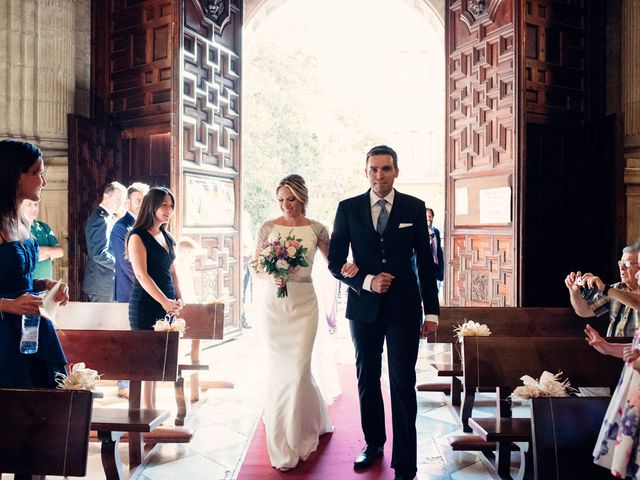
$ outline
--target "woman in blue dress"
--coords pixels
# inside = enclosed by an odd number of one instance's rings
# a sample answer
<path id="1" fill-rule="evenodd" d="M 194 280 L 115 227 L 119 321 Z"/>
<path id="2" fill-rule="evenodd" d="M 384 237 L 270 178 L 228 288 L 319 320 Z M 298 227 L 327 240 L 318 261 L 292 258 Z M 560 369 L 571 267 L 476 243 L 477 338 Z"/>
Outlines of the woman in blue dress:
<path id="1" fill-rule="evenodd" d="M 152 330 L 156 321 L 165 317 L 166 313 L 177 313 L 182 307 L 181 295 L 174 264 L 175 256 L 175 241 L 166 229 L 167 225 L 173 214 L 175 204 L 174 195 L 165 187 L 152 187 L 144 197 L 139 214 L 127 239 L 127 253 L 132 265 L 135 277 L 129 302 L 129 322 L 132 330 Z M 145 408 L 155 408 L 155 393 L 154 382 L 145 382 L 144 399 Z"/>
<path id="2" fill-rule="evenodd" d="M 38 351 L 33 354 L 22 354 L 19 350 L 22 315 L 31 314 L 39 315 L 39 308 L 42 304 L 42 299 L 33 293 L 51 289 L 56 283 L 51 279 L 33 279 L 33 271 L 38 259 L 38 244 L 30 235 L 28 222 L 18 213 L 23 200 L 40 201 L 41 192 L 47 183 L 44 174 L 44 164 L 40 150 L 34 145 L 19 140 L 2 140 L 0 144 L 0 169 L 4 172 L 0 176 L 0 273 L 0 359 L 0 387 L 33 387 L 52 388 L 56 386 L 55 374 L 65 372 L 66 359 L 51 321 L 43 317 L 40 322 Z M 68 287 L 62 284 L 54 299 L 62 305 L 68 302 Z"/>

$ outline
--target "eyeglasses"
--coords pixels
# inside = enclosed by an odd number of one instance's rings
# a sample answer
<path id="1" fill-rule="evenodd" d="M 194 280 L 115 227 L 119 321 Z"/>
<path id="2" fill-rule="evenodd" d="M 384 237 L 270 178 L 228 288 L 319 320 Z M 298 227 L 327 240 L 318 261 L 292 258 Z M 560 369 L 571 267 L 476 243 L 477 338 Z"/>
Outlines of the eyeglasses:
<path id="1" fill-rule="evenodd" d="M 632 265 L 639 265 L 639 263 L 637 262 L 632 262 L 628 260 L 624 260 L 626 261 L 618 261 L 617 263 L 619 268 L 623 270 L 625 270 L 631 268 Z"/>

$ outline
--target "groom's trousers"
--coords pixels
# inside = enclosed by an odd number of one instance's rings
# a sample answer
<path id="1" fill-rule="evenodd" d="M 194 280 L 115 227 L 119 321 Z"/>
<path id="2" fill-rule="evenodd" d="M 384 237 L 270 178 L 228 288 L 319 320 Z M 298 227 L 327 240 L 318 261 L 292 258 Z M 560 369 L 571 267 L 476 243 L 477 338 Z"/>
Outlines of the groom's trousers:
<path id="1" fill-rule="evenodd" d="M 410 321 L 404 318 L 402 322 L 388 320 L 394 318 L 389 309 L 393 307 L 383 300 L 376 322 L 367 323 L 350 320 L 350 328 L 356 354 L 356 364 L 360 404 L 361 424 L 367 445 L 382 446 L 386 440 L 383 399 L 380 385 L 383 344 L 386 338 L 389 371 L 393 432 L 393 444 L 391 465 L 396 471 L 406 475 L 415 475 L 417 460 L 416 417 L 417 413 L 417 404 L 415 388 L 416 378 L 415 369 L 419 344 L 420 317 Z"/>

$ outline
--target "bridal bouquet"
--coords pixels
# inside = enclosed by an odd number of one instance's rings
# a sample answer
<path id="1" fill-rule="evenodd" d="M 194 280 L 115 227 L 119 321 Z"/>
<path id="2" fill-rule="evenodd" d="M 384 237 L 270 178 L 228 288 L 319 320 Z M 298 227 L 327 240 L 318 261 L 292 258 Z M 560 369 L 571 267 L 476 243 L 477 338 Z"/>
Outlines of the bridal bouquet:
<path id="1" fill-rule="evenodd" d="M 292 229 L 284 240 L 279 233 L 277 239 L 270 241 L 264 243 L 262 250 L 252 262 L 252 266 L 257 273 L 263 271 L 276 278 L 287 279 L 291 271 L 300 266 L 304 268 L 308 266 L 305 255 L 308 249 L 302 245 L 302 239 L 295 238 Z M 277 298 L 282 298 L 288 296 L 287 285 L 277 288 Z"/>

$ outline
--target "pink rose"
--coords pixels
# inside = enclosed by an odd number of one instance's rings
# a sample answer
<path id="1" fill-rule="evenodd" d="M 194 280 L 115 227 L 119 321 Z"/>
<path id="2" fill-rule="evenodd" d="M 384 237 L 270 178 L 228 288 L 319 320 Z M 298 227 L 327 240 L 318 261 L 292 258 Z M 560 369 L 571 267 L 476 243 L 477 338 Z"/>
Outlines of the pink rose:
<path id="1" fill-rule="evenodd" d="M 294 258 L 296 254 L 297 249 L 293 246 L 289 246 L 286 250 L 288 256 L 292 258 Z"/>

